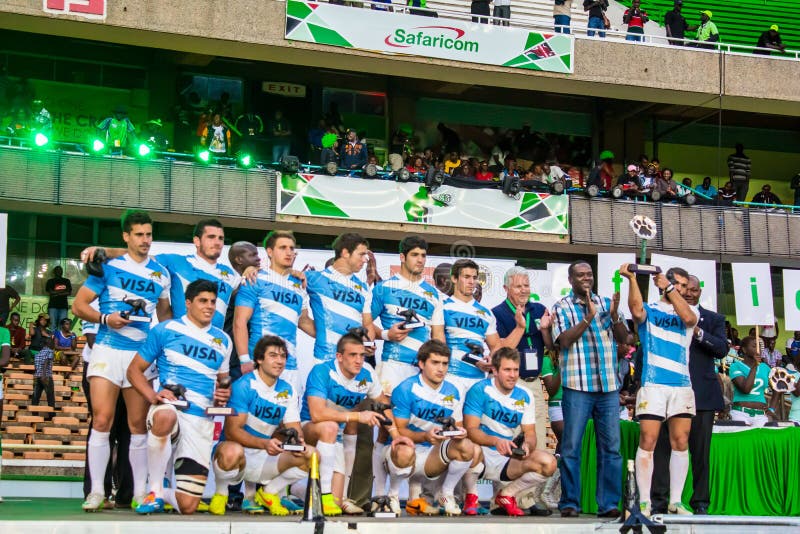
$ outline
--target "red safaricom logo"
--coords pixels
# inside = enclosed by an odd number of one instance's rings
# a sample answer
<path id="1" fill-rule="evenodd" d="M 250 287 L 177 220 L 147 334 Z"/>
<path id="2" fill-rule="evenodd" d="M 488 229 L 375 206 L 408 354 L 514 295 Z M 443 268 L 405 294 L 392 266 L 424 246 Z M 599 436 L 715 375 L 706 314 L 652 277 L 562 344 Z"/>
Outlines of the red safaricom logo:
<path id="1" fill-rule="evenodd" d="M 397 48 L 409 48 L 413 47 L 436 48 L 474 53 L 479 52 L 479 42 L 462 39 L 466 32 L 459 28 L 444 26 L 423 26 L 408 29 L 400 28 L 395 29 L 392 33 L 386 36 L 384 41 L 386 45 Z"/>
<path id="2" fill-rule="evenodd" d="M 43 0 L 43 11 L 54 14 L 61 15 L 73 15 L 93 19 L 105 19 L 107 12 L 106 0 Z"/>

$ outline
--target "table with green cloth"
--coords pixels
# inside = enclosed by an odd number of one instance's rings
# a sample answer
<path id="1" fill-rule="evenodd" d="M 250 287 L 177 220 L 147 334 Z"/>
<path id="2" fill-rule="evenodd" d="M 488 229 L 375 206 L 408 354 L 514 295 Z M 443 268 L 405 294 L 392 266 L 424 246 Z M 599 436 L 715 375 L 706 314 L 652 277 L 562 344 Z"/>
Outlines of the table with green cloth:
<path id="1" fill-rule="evenodd" d="M 727 433 L 714 433 L 712 437 L 709 468 L 711 505 L 708 513 L 722 515 L 800 516 L 800 427 L 772 429 L 759 428 Z M 581 482 L 581 505 L 583 513 L 597 513 L 596 497 L 597 459 L 594 425 L 591 419 L 587 425 L 582 445 Z M 627 460 L 635 458 L 639 437 L 639 424 L 629 421 L 620 421 L 621 441 L 620 453 L 623 459 L 623 479 L 621 483 L 624 489 Z M 683 502 L 688 505 L 692 491 L 692 474 L 690 468 L 683 494 Z"/>

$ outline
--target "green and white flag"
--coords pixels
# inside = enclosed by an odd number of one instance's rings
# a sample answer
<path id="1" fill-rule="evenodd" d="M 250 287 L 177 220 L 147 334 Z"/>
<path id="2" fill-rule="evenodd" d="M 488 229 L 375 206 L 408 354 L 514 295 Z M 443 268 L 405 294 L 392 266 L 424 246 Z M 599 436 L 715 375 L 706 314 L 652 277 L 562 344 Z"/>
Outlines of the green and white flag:
<path id="1" fill-rule="evenodd" d="M 736 321 L 738 325 L 771 325 L 775 321 L 770 270 L 769 264 L 763 263 L 732 263 L 732 267 L 736 313 Z"/>

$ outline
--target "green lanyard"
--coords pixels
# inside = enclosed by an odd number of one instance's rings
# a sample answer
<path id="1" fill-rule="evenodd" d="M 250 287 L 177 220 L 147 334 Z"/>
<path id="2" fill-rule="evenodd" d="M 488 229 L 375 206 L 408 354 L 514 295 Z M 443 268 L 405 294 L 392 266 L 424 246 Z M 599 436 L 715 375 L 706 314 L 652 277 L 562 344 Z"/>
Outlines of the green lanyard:
<path id="1" fill-rule="evenodd" d="M 532 343 L 530 337 L 530 313 L 526 311 L 525 316 L 525 333 L 524 337 L 527 341 L 528 348 L 532 348 Z M 511 303 L 509 299 L 506 299 L 506 303 L 514 315 L 516 315 L 516 307 Z"/>

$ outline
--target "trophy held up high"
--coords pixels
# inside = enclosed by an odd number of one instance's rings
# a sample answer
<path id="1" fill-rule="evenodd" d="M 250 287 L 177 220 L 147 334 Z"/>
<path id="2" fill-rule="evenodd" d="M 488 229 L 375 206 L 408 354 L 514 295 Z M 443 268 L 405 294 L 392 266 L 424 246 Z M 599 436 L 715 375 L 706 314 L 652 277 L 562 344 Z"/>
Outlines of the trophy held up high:
<path id="1" fill-rule="evenodd" d="M 655 238 L 657 233 L 657 227 L 654 221 L 648 217 L 643 215 L 635 215 L 629 223 L 631 228 L 640 241 L 640 250 L 639 263 L 629 265 L 628 270 L 632 273 L 639 275 L 649 276 L 657 274 L 661 272 L 661 268 L 657 266 L 647 264 L 646 261 L 647 242 Z"/>

